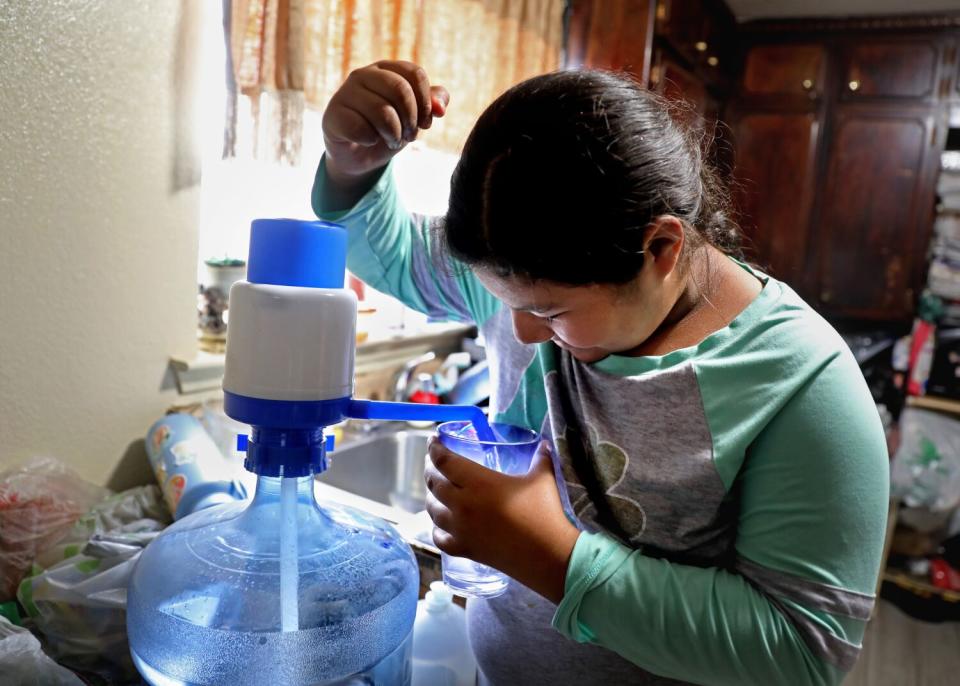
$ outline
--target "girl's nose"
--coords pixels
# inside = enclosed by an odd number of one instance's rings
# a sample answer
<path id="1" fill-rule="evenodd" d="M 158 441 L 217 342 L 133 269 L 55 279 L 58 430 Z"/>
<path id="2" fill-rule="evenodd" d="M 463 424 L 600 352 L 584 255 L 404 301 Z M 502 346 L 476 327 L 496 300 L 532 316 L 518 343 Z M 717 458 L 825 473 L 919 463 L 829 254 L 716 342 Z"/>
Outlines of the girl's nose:
<path id="1" fill-rule="evenodd" d="M 545 342 L 549 340 L 553 337 L 553 331 L 546 321 L 542 318 L 526 312 L 513 310 L 512 314 L 513 324 L 515 335 L 518 341 L 525 344 L 531 344 Z"/>

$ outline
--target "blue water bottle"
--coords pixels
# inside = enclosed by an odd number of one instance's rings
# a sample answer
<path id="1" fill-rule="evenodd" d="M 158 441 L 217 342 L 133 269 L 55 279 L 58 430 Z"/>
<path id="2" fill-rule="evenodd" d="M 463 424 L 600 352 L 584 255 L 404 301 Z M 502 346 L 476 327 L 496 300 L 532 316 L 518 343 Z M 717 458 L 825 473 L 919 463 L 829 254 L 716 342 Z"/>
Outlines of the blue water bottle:
<path id="1" fill-rule="evenodd" d="M 214 442 L 197 419 L 187 414 L 175 413 L 166 416 L 153 424 L 146 435 L 146 447 L 150 462 L 167 505 L 176 520 L 195 512 L 217 504 L 233 502 L 247 497 L 245 489 L 234 477 L 234 469 L 222 455 Z"/>

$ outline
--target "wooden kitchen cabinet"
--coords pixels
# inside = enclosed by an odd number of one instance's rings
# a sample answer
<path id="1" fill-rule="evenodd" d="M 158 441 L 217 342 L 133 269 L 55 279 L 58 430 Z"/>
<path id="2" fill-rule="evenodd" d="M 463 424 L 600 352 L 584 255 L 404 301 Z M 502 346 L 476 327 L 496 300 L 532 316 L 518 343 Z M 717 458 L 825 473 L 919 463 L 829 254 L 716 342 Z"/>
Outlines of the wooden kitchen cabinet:
<path id="1" fill-rule="evenodd" d="M 871 319 L 906 320 L 912 315 L 915 290 L 923 283 L 926 247 L 929 239 L 934 198 L 934 180 L 938 154 L 934 114 L 928 108 L 904 109 L 848 106 L 837 110 L 833 119 L 833 132 L 816 233 L 819 300 L 823 307 L 841 316 Z"/>
<path id="2" fill-rule="evenodd" d="M 738 181 L 735 187 L 737 205 L 742 214 L 747 255 L 772 275 L 787 282 L 803 295 L 808 296 L 812 288 L 806 264 L 808 251 L 809 229 L 816 182 L 816 155 L 821 128 L 815 112 L 756 112 L 741 116 L 735 124 L 734 134 L 737 145 L 736 165 Z"/>
<path id="3" fill-rule="evenodd" d="M 701 72 L 704 78 L 719 83 L 725 81 L 732 66 L 733 47 L 735 43 L 736 29 L 735 20 L 726 5 L 721 0 L 657 0 L 655 13 L 656 23 L 656 34 L 687 62 Z"/>
<path id="4" fill-rule="evenodd" d="M 702 117 L 709 108 L 709 93 L 704 83 L 698 77 L 658 51 L 651 80 L 651 86 L 666 98 L 674 102 L 685 102 L 692 106 Z"/>
<path id="5" fill-rule="evenodd" d="M 657 33 L 670 42 L 679 53 L 694 59 L 698 53 L 706 51 L 709 47 L 706 41 L 707 26 L 704 8 L 701 0 L 657 0 L 656 7 L 656 23 Z M 697 49 L 707 45 L 703 50 Z"/>
<path id="6" fill-rule="evenodd" d="M 721 104 L 711 93 L 704 82 L 696 75 L 685 69 L 658 50 L 654 59 L 655 63 L 651 73 L 651 88 L 669 100 L 680 105 L 673 112 L 674 117 L 688 127 L 696 131 L 708 141 L 713 141 L 716 133 L 721 111 Z M 725 164 L 721 158 L 723 152 L 712 142 L 707 151 L 710 161 L 719 164 Z"/>
<path id="7" fill-rule="evenodd" d="M 746 236 L 747 256 L 792 285 L 809 303 L 833 320 L 868 320 L 906 323 L 912 318 L 917 297 L 925 282 L 927 249 L 931 233 L 939 157 L 945 141 L 947 100 L 954 97 L 960 39 L 957 30 L 893 20 L 871 24 L 870 19 L 771 23 L 768 34 L 759 27 L 745 43 L 741 81 L 734 107 L 729 112 L 735 147 L 735 196 Z"/>
<path id="8" fill-rule="evenodd" d="M 819 96 L 824 88 L 826 64 L 826 46 L 815 43 L 757 45 L 748 51 L 744 64 L 743 91 L 746 96 Z"/>
<path id="9" fill-rule="evenodd" d="M 938 70 L 943 46 L 936 37 L 907 39 L 901 38 L 894 39 L 861 41 L 851 41 L 842 48 L 841 55 L 843 75 L 840 88 L 843 100 L 855 101 L 867 98 L 934 99 L 938 96 Z"/>
<path id="10" fill-rule="evenodd" d="M 729 72 L 734 62 L 730 49 L 735 37 L 735 21 L 721 0 L 614 0 L 599 2 L 592 0 L 571 0 L 566 55 L 566 68 L 595 68 L 627 71 L 669 100 L 688 104 L 689 108 L 676 111 L 688 123 L 704 129 L 707 135 L 713 135 L 731 80 Z"/>
<path id="11" fill-rule="evenodd" d="M 670 61 L 684 74 L 676 74 L 686 82 L 688 73 L 699 87 L 725 91 L 732 81 L 733 57 L 736 29 L 734 17 L 720 0 L 571 0 L 569 14 L 565 63 L 568 68 L 593 68 L 628 71 L 642 82 L 655 86 L 660 82 L 655 66 L 662 61 L 657 55 L 666 52 Z"/>
<path id="12" fill-rule="evenodd" d="M 650 72 L 654 20 L 653 16 L 654 0 L 606 0 L 600 3 L 589 0 L 574 0 L 570 6 L 570 13 L 566 63 L 568 68 L 596 68 L 627 71 L 633 74 L 643 83 L 647 83 Z"/>
<path id="13" fill-rule="evenodd" d="M 757 43 L 748 50 L 744 58 L 739 96 L 727 115 L 730 122 L 735 146 L 733 192 L 745 238 L 745 255 L 772 275 L 787 282 L 805 298 L 814 302 L 818 290 L 815 275 L 809 267 L 810 254 L 815 251 L 810 230 L 819 185 L 818 168 L 823 129 L 822 97 L 826 89 L 828 50 L 824 43 L 816 41 Z"/>

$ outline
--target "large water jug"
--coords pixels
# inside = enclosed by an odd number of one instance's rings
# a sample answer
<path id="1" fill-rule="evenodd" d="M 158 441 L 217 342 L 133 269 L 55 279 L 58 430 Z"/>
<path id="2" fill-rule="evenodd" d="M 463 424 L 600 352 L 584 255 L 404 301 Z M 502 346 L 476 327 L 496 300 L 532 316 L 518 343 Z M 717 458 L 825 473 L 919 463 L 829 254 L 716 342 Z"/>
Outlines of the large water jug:
<path id="1" fill-rule="evenodd" d="M 314 497 L 312 476 L 285 479 L 260 476 L 253 501 L 219 505 L 186 517 L 169 528 L 147 548 L 137 566 L 128 593 L 128 627 L 132 656 L 139 670 L 152 686 L 199 684 L 365 684 L 402 685 L 410 683 L 411 628 L 417 607 L 418 571 L 413 554 L 392 527 L 355 510 L 319 506 Z"/>

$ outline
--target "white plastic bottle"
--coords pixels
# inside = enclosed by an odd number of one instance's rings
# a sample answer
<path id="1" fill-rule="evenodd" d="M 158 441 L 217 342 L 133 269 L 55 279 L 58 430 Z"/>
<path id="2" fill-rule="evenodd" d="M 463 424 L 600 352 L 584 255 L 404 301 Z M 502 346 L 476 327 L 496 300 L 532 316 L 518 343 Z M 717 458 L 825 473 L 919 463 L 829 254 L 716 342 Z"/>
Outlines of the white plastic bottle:
<path id="1" fill-rule="evenodd" d="M 476 662 L 469 644 L 466 627 L 466 617 L 464 609 L 453 603 L 453 593 L 442 581 L 433 581 L 426 595 L 418 604 L 413 632 L 413 645 L 412 686 L 475 686 L 477 673 Z"/>

